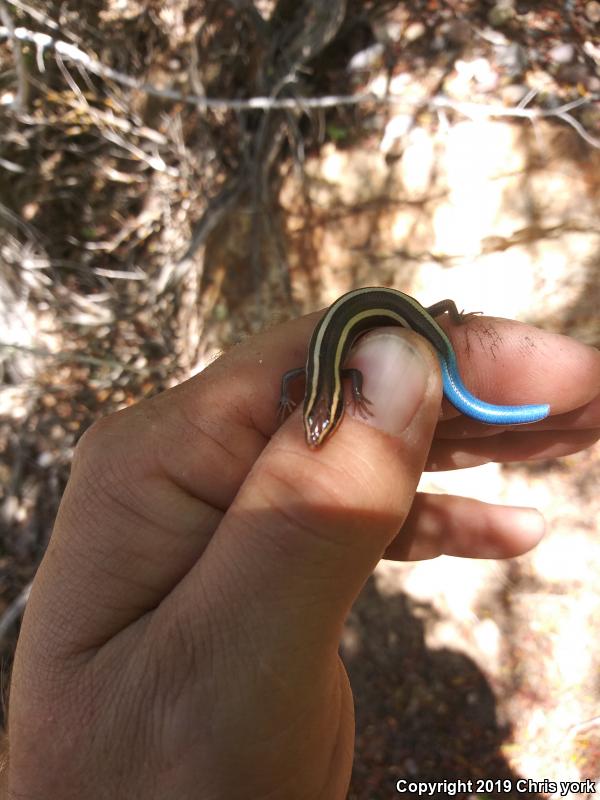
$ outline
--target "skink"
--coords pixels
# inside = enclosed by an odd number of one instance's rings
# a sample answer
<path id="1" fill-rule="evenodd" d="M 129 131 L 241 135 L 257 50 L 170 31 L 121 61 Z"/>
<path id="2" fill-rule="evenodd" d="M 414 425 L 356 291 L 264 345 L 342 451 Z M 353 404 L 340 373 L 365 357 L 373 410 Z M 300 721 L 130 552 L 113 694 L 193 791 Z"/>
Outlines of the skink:
<path id="1" fill-rule="evenodd" d="M 450 402 L 461 412 L 481 422 L 496 425 L 509 425 L 535 422 L 548 416 L 550 409 L 548 404 L 504 406 L 490 404 L 472 395 L 464 385 L 459 373 L 456 356 L 449 338 L 434 318 L 446 312 L 455 323 L 461 324 L 472 315 L 459 312 L 453 300 L 443 300 L 427 308 L 410 296 L 394 289 L 379 287 L 365 287 L 348 292 L 332 304 L 315 328 L 309 344 L 306 367 L 290 370 L 282 378 L 280 410 L 283 414 L 295 406 L 288 393 L 290 381 L 302 374 L 306 377 L 303 417 L 307 444 L 313 448 L 320 446 L 338 427 L 344 412 L 343 378 L 351 378 L 353 402 L 361 415 L 368 415 L 370 402 L 362 393 L 362 372 L 342 367 L 348 352 L 358 337 L 367 331 L 382 326 L 398 325 L 412 329 L 427 339 L 437 351 L 442 373 L 444 393 Z"/>

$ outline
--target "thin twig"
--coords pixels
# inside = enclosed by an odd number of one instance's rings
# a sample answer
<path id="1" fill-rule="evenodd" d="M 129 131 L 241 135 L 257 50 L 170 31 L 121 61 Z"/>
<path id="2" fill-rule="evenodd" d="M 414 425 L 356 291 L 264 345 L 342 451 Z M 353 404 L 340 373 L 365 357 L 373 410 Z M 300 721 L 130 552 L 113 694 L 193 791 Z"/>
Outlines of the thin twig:
<path id="1" fill-rule="evenodd" d="M 0 217 L 5 217 L 11 223 L 25 234 L 29 238 L 39 242 L 42 237 L 34 227 L 12 211 L 11 209 L 0 202 Z"/>
<path id="2" fill-rule="evenodd" d="M 15 163 L 2 158 L 0 158 L 0 168 L 4 169 L 10 172 L 21 174 L 26 172 L 25 168 Z"/>
<path id="3" fill-rule="evenodd" d="M 569 729 L 568 733 L 573 736 L 576 736 L 582 733 L 597 727 L 600 727 L 600 715 L 599 715 L 579 723 L 573 724 Z"/>
<path id="4" fill-rule="evenodd" d="M 0 0 L 0 19 L 3 23 L 8 33 L 8 37 L 11 41 L 14 56 L 17 79 L 17 95 L 13 103 L 13 107 L 19 114 L 26 110 L 29 91 L 28 74 L 25 61 L 12 19 L 4 0 Z"/>
<path id="5" fill-rule="evenodd" d="M 148 277 L 146 273 L 138 267 L 135 271 L 116 270 L 97 267 L 92 270 L 93 273 L 102 277 L 119 280 L 135 280 L 133 281 L 147 280 Z"/>
<path id="6" fill-rule="evenodd" d="M 291 110 L 319 109 L 368 103 L 387 104 L 406 107 L 406 98 L 401 95 L 387 94 L 380 96 L 373 93 L 364 93 L 353 95 L 327 95 L 319 97 L 281 97 L 259 96 L 243 99 L 210 98 L 192 94 L 183 94 L 175 90 L 158 88 L 107 66 L 70 43 L 55 39 L 44 33 L 34 32 L 22 27 L 10 31 L 6 26 L 0 26 L 0 38 L 14 37 L 19 40 L 33 43 L 42 54 L 45 49 L 53 49 L 62 59 L 77 63 L 92 73 L 133 89 L 153 96 L 193 105 L 200 110 L 267 111 L 278 109 Z M 591 135 L 569 112 L 574 109 L 600 100 L 600 95 L 591 95 L 587 98 L 579 98 L 552 109 L 526 108 L 521 105 L 506 107 L 456 101 L 441 94 L 434 97 L 424 106 L 435 109 L 450 109 L 471 118 L 517 117 L 532 120 L 555 117 L 568 124 L 594 148 L 600 148 L 600 139 Z"/>
<path id="7" fill-rule="evenodd" d="M 34 8 L 25 3 L 20 0 L 6 0 L 6 2 L 26 13 L 38 22 L 53 30 L 60 31 L 60 27 L 58 23 Z"/>
<path id="8" fill-rule="evenodd" d="M 33 581 L 30 581 L 23 589 L 20 593 L 6 609 L 0 618 L 0 644 L 3 642 L 13 626 L 21 616 L 28 601 L 32 586 Z"/>
<path id="9" fill-rule="evenodd" d="M 559 113 L 554 115 L 568 124 L 591 146 L 595 148 L 600 148 L 600 139 L 592 136 L 584 127 L 581 123 L 569 114 L 565 113 Z"/>
<path id="10" fill-rule="evenodd" d="M 472 119 L 482 118 L 505 117 L 525 118 L 531 121 L 555 117 L 565 122 L 575 129 L 578 134 L 591 146 L 595 148 L 600 148 L 600 138 L 593 137 L 569 112 L 574 109 L 582 107 L 598 101 L 598 97 L 584 98 L 579 98 L 556 107 L 547 109 L 539 108 L 526 108 L 521 106 L 505 107 L 488 104 L 482 104 L 454 101 L 444 95 L 438 95 L 432 99 L 431 106 L 435 108 L 448 108 Z"/>
<path id="11" fill-rule="evenodd" d="M 107 78 L 127 87 L 153 96 L 193 105 L 204 110 L 229 110 L 240 111 L 251 110 L 296 109 L 300 107 L 323 108 L 355 104 L 368 101 L 379 101 L 375 94 L 368 93 L 357 95 L 335 95 L 316 98 L 306 98 L 301 101 L 290 98 L 255 97 L 246 99 L 230 99 L 212 98 L 191 94 L 185 94 L 169 89 L 161 89 L 106 66 L 77 47 L 67 42 L 54 39 L 46 34 L 19 27 L 14 29 L 14 35 L 18 40 L 31 42 L 41 51 L 52 49 L 64 59 L 82 64 L 86 69 L 100 77 Z M 5 26 L 0 26 L 0 38 L 7 38 L 11 34 Z"/>

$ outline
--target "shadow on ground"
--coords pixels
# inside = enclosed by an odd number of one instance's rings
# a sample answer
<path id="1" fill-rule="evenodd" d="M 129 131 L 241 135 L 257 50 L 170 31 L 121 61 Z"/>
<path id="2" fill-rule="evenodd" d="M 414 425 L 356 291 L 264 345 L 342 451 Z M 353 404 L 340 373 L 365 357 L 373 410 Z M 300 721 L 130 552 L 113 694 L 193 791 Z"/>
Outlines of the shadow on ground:
<path id="1" fill-rule="evenodd" d="M 357 728 L 355 768 L 348 800 L 384 800 L 395 796 L 413 799 L 417 794 L 395 792 L 396 781 L 403 779 L 414 781 L 472 781 L 472 789 L 454 794 L 440 786 L 434 797 L 483 798 L 489 796 L 508 798 L 542 798 L 539 793 L 527 791 L 528 779 L 512 771 L 501 749 L 510 736 L 510 726 L 500 720 L 495 696 L 486 678 L 474 661 L 460 652 L 447 648 L 429 649 L 425 641 L 425 620 L 436 618 L 436 612 L 430 605 L 415 601 L 406 595 L 381 596 L 372 577 L 354 607 L 346 626 L 342 654 L 354 690 Z M 509 781 L 500 791 L 477 791 L 480 780 Z"/>

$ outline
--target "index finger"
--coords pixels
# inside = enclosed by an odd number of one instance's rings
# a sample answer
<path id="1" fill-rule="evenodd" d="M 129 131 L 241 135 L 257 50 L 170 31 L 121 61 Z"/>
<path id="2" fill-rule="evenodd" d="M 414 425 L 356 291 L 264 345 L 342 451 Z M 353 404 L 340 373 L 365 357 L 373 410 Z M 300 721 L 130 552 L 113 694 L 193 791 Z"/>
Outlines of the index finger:
<path id="1" fill-rule="evenodd" d="M 519 404 L 543 402 L 550 404 L 550 417 L 530 426 L 515 426 L 512 431 L 526 430 L 534 426 L 536 430 L 563 429 L 572 425 L 580 428 L 597 426 L 600 422 L 595 416 L 583 417 L 580 413 L 570 419 L 564 416 L 591 403 L 600 396 L 600 352 L 567 336 L 503 318 L 476 317 L 464 325 L 453 325 L 448 331 L 457 355 L 460 370 L 469 386 L 486 400 L 500 404 Z M 438 428 L 438 436 L 442 438 L 465 438 L 484 435 L 495 436 L 499 430 L 494 426 L 482 426 L 469 418 L 452 413 Z"/>

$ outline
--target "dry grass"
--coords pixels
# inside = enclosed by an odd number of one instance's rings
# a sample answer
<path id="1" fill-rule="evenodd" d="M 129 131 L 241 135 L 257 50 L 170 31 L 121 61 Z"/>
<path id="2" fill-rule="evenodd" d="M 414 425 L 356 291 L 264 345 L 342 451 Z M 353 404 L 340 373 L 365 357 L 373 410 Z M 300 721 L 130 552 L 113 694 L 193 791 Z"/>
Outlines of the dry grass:
<path id="1" fill-rule="evenodd" d="M 472 211 L 456 204 L 468 169 L 439 155 L 442 148 L 474 134 L 458 112 L 432 102 L 441 93 L 459 103 L 474 100 L 512 108 L 521 98 L 518 87 L 535 90 L 536 109 L 582 99 L 572 118 L 592 136 L 600 136 L 597 70 L 600 54 L 583 2 L 565 17 L 563 4 L 524 4 L 500 26 L 489 26 L 488 5 L 462 2 L 401 4 L 384 0 L 327 3 L 278 1 L 136 2 L 47 2 L 42 12 L 19 0 L 0 0 L 1 25 L 23 26 L 73 45 L 112 70 L 156 91 L 137 89 L 87 69 L 67 58 L 4 38 L 0 43 L 0 360 L 3 382 L 0 394 L 0 595 L 4 607 L 2 653 L 8 670 L 25 594 L 48 540 L 76 441 L 94 419 L 170 386 L 204 365 L 216 352 L 278 317 L 290 316 L 359 282 L 399 283 L 416 289 L 465 279 L 465 293 L 476 284 L 466 261 L 474 259 L 497 278 L 511 265 L 533 282 L 508 298 L 532 297 L 540 321 L 598 345 L 598 153 L 576 133 L 566 136 L 558 119 L 534 130 L 497 126 L 494 133 L 510 139 L 518 162 L 486 175 L 481 185 L 503 182 L 503 206 L 493 224 L 475 229 Z M 513 591 L 498 590 L 490 605 L 504 644 L 497 671 L 487 675 L 475 642 L 433 643 L 427 638 L 447 609 L 400 594 L 386 604 L 375 580 L 349 624 L 365 650 L 361 662 L 350 663 L 359 699 L 359 736 L 353 798 L 386 798 L 391 773 L 433 770 L 432 754 L 443 754 L 447 777 L 470 771 L 512 777 L 531 768 L 521 740 L 510 761 L 510 721 L 533 718 L 555 689 L 548 678 L 544 698 L 532 698 L 528 681 L 513 682 L 520 669 L 534 670 L 537 652 L 528 650 L 526 584 L 544 568 L 529 564 L 504 577 Z M 408 111 L 389 103 L 366 103 L 328 108 L 255 110 L 207 109 L 166 95 L 219 97 L 225 99 L 317 97 L 383 90 L 401 92 Z M 554 463 L 536 479 L 573 495 L 548 512 L 577 526 L 576 506 L 597 510 L 577 475 L 597 475 L 597 459 L 562 474 Z M 581 744 L 580 774 L 591 774 L 597 728 L 573 728 L 573 740 Z M 573 45 L 575 56 L 567 63 L 552 62 L 552 47 Z M 525 314 L 527 309 L 505 305 L 498 313 Z M 576 591 L 588 598 L 593 574 Z M 545 583 L 539 594 L 554 597 L 556 587 Z M 443 214 L 455 221 L 438 235 Z M 414 692 L 413 705 L 406 709 L 406 685 Z M 592 642 L 596 632 L 591 623 L 583 629 Z M 440 288 L 431 301 L 455 292 Z M 540 210 L 536 197 L 553 199 Z M 477 153 L 476 130 L 468 152 Z"/>

